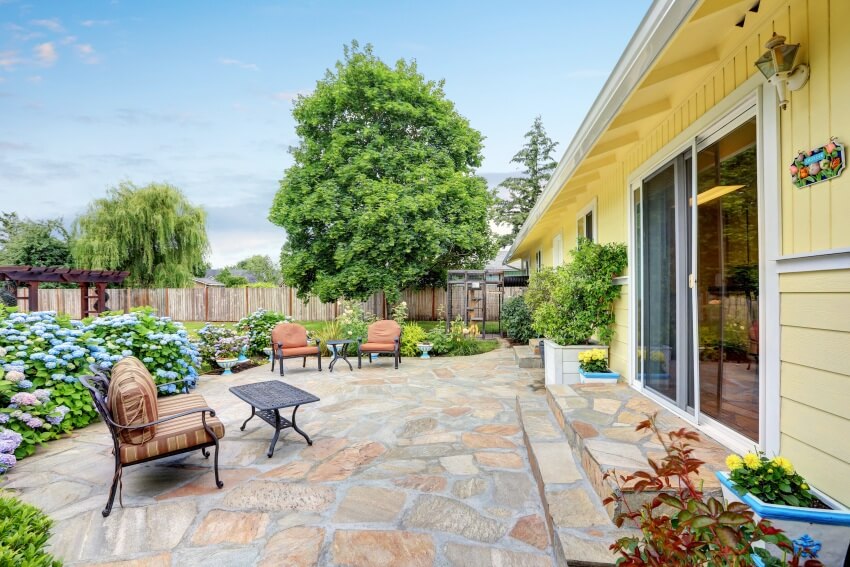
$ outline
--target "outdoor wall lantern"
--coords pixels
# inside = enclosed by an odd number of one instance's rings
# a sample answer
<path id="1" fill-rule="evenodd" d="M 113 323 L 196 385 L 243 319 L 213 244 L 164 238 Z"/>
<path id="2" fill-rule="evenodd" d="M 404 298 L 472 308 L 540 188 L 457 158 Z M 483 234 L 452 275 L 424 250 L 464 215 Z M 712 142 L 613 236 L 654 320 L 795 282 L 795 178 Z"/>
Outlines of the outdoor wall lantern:
<path id="1" fill-rule="evenodd" d="M 784 110 L 788 105 L 787 90 L 795 91 L 803 87 L 808 80 L 810 72 L 809 67 L 803 63 L 794 67 L 794 62 L 801 44 L 786 44 L 784 36 L 778 35 L 774 32 L 773 36 L 764 46 L 768 49 L 755 63 L 760 72 L 765 76 L 769 83 L 777 88 L 780 108 Z"/>

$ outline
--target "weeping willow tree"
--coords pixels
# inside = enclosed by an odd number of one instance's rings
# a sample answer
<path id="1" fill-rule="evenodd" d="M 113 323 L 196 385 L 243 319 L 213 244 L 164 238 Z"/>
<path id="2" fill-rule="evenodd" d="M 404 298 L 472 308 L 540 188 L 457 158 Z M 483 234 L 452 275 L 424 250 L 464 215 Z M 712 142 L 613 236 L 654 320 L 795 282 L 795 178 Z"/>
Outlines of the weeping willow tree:
<path id="1" fill-rule="evenodd" d="M 107 197 L 93 201 L 85 213 L 76 219 L 73 227 L 72 254 L 78 268 L 125 270 L 130 272 L 125 285 L 143 287 L 183 287 L 191 285 L 193 272 L 202 265 L 209 248 L 205 222 L 206 214 L 202 208 L 193 206 L 179 189 L 167 184 L 150 184 L 144 187 L 137 187 L 128 181 L 108 190 Z"/>

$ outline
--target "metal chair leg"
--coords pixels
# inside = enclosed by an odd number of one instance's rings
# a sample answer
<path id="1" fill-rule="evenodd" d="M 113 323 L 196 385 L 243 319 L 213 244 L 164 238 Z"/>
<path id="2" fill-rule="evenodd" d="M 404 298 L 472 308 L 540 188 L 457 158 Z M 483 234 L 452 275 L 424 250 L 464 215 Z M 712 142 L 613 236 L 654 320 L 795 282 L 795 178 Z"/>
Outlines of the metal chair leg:
<path id="1" fill-rule="evenodd" d="M 121 476 L 120 472 L 121 470 L 121 464 L 116 457 L 116 467 L 108 499 L 106 506 L 102 512 L 102 517 L 108 517 L 111 513 L 116 493 Z"/>
<path id="2" fill-rule="evenodd" d="M 307 356 L 303 357 L 303 359 L 302 368 L 306 368 L 306 357 Z"/>
<path id="3" fill-rule="evenodd" d="M 214 471 L 216 485 L 219 489 L 223 488 L 224 484 L 220 479 L 219 474 L 218 462 L 219 452 L 219 442 L 217 437 L 214 437 L 215 441 Z"/>

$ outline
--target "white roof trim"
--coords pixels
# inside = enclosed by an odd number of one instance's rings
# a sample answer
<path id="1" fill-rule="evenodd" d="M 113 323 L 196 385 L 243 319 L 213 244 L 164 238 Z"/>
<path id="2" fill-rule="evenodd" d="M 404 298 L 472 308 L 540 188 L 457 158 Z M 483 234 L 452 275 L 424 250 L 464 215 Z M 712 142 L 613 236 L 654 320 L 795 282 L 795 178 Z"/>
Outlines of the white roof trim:
<path id="1" fill-rule="evenodd" d="M 678 29 L 701 0 L 655 0 L 628 44 L 557 166 L 506 255 L 506 259 L 511 260 L 518 245 L 527 235 L 531 227 L 545 212 L 555 197 L 617 114 L 627 98 L 633 91 Z"/>

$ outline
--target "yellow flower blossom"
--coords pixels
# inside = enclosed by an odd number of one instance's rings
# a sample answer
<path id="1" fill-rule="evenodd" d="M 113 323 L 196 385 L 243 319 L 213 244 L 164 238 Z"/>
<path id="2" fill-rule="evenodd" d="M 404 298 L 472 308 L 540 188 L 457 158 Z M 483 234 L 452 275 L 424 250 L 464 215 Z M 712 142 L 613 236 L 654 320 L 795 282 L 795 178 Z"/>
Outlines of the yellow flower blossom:
<path id="1" fill-rule="evenodd" d="M 794 475 L 794 468 L 789 460 L 781 456 L 777 456 L 772 460 L 772 464 L 783 469 L 787 475 Z"/>
<path id="2" fill-rule="evenodd" d="M 801 489 L 805 490 L 809 490 L 809 486 L 805 483 L 803 483 L 799 486 L 801 486 Z"/>
<path id="3" fill-rule="evenodd" d="M 747 468 L 754 470 L 759 469 L 761 465 L 761 461 L 760 457 L 756 454 L 752 453 L 748 453 L 743 457 L 743 461 Z"/>
<path id="4" fill-rule="evenodd" d="M 744 464 L 742 459 L 739 455 L 735 454 L 730 454 L 726 459 L 726 465 L 729 469 L 731 471 L 741 468 Z"/>

